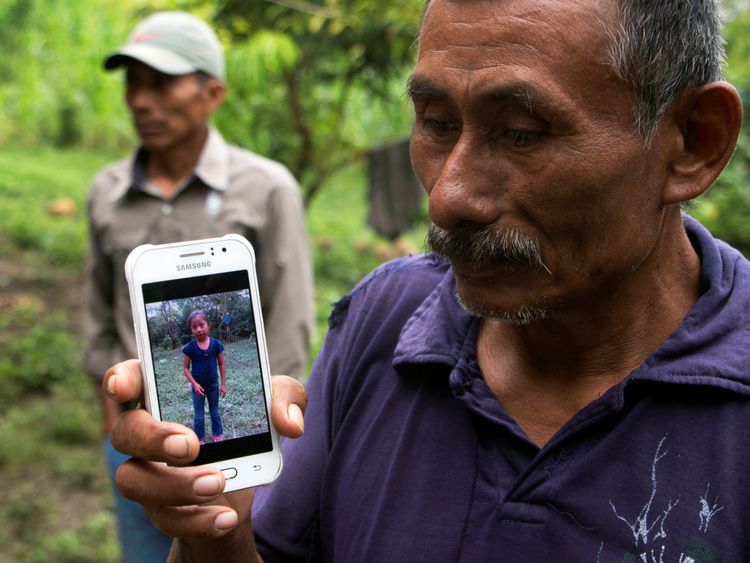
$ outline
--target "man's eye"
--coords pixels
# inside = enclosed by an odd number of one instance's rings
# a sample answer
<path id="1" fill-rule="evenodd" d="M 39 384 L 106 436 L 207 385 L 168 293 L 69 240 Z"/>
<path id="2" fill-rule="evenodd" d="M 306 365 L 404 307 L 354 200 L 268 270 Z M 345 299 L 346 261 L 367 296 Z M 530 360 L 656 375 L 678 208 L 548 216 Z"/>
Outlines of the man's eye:
<path id="1" fill-rule="evenodd" d="M 170 76 L 160 74 L 155 78 L 154 83 L 154 89 L 159 92 L 163 92 L 169 89 L 174 81 L 174 78 Z"/>
<path id="2" fill-rule="evenodd" d="M 514 146 L 521 147 L 525 147 L 530 145 L 537 141 L 541 137 L 541 133 L 530 131 L 513 129 L 509 129 L 503 132 L 503 137 L 511 141 Z"/>
<path id="3" fill-rule="evenodd" d="M 437 119 L 431 118 L 424 118 L 422 121 L 423 128 L 435 134 L 444 135 L 451 132 L 455 130 L 455 127 L 451 124 L 445 121 Z"/>

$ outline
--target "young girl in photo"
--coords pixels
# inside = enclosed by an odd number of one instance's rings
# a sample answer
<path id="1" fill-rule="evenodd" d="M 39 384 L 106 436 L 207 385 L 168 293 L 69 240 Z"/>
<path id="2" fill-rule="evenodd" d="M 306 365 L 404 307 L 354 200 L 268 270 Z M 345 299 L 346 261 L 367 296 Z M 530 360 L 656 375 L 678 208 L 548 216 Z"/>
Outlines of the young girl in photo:
<path id="1" fill-rule="evenodd" d="M 193 339 L 183 347 L 183 371 L 191 385 L 191 389 L 194 412 L 194 430 L 200 441 L 201 445 L 205 443 L 205 400 L 208 399 L 212 436 L 215 443 L 223 440 L 223 430 L 221 416 L 219 410 L 219 396 L 226 397 L 226 373 L 223 354 L 224 347 L 221 341 L 210 337 L 207 315 L 201 310 L 195 310 L 188 317 L 187 322 Z M 222 379 L 219 384 L 219 373 Z"/>

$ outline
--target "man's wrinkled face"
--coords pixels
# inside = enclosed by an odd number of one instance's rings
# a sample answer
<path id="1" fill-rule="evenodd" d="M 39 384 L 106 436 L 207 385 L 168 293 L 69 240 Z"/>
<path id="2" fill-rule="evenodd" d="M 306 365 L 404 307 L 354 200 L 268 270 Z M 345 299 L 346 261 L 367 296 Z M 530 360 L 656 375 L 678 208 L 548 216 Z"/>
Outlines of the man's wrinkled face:
<path id="1" fill-rule="evenodd" d="M 195 74 L 174 76 L 165 74 L 136 61 L 131 61 L 127 63 L 126 80 L 126 102 L 131 113 L 136 131 L 144 147 L 150 150 L 163 150 L 175 147 L 196 135 L 201 136 L 205 133 L 208 119 L 213 109 L 206 81 L 211 79 Z"/>
<path id="2" fill-rule="evenodd" d="M 428 192 L 430 214 L 434 225 L 428 240 L 435 250 L 446 254 L 452 263 L 462 304 L 481 316 L 498 317 L 517 322 L 530 322 L 554 312 L 581 306 L 596 292 L 607 292 L 613 281 L 636 270 L 655 245 L 663 210 L 660 191 L 667 170 L 657 150 L 647 150 L 633 130 L 631 92 L 603 63 L 607 46 L 607 26 L 613 26 L 617 17 L 615 2 L 540 0 L 433 0 L 423 23 L 418 61 L 408 86 L 416 114 L 410 149 L 416 173 Z"/>

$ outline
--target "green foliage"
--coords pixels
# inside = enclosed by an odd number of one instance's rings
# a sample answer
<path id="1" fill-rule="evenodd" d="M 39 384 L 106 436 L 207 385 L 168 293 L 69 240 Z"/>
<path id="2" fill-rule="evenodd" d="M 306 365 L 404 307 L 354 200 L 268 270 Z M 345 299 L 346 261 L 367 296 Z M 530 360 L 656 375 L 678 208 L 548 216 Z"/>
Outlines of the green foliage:
<path id="1" fill-rule="evenodd" d="M 723 35 L 726 40 L 727 62 L 727 75 L 731 82 L 742 86 L 746 96 L 750 85 L 750 44 L 747 40 L 747 34 L 750 27 L 750 3 L 746 0 L 723 0 L 725 12 Z"/>
<path id="2" fill-rule="evenodd" d="M 92 477 L 86 467 L 81 467 L 80 472 L 65 465 L 65 459 L 56 457 L 62 452 L 76 446 L 90 446 L 98 441 L 98 427 L 95 407 L 97 398 L 93 393 L 93 385 L 78 371 L 71 371 L 65 381 L 52 385 L 48 395 L 42 398 L 37 394 L 26 394 L 17 396 L 13 404 L 24 408 L 5 407 L 5 414 L 0 420 L 0 427 L 4 432 L 4 438 L 0 443 L 0 466 L 40 462 L 47 460 L 54 463 L 53 470 L 58 477 L 63 477 L 78 485 L 88 485 Z M 29 440 L 29 430 L 34 430 L 38 440 Z M 7 375 L 4 381 L 13 379 Z M 57 406 L 51 410 L 50 404 Z"/>
<path id="3" fill-rule="evenodd" d="M 730 164 L 707 194 L 698 199 L 690 213 L 709 229 L 714 235 L 741 250 L 746 256 L 750 256 L 750 223 L 748 219 L 750 215 L 750 138 L 746 132 L 743 135 L 743 142 L 738 148 Z"/>
<path id="4" fill-rule="evenodd" d="M 220 128 L 239 136 L 244 129 L 249 146 L 287 164 L 303 185 L 306 201 L 311 201 L 329 176 L 362 156 L 368 147 L 406 135 L 411 114 L 406 110 L 403 96 L 405 77 L 414 60 L 416 34 L 422 3 L 418 0 L 329 0 L 321 4 L 297 0 L 249 3 L 235 0 L 217 2 L 215 21 L 234 40 L 228 55 L 230 83 L 233 93 L 215 119 Z"/>
<path id="5" fill-rule="evenodd" d="M 3 383 L 0 392 L 0 406 L 10 404 L 20 397 L 31 392 L 49 392 L 59 383 L 65 380 L 78 368 L 79 358 L 78 342 L 66 329 L 65 319 L 61 312 L 49 313 L 44 311 L 40 302 L 33 299 L 21 299 L 6 310 L 0 317 L 0 347 L 4 352 L 0 359 L 0 379 Z M 29 327 L 20 332 L 17 327 Z"/>
<path id="6" fill-rule="evenodd" d="M 27 561 L 117 561 L 117 549 L 109 512 L 100 512 L 91 520 L 82 521 L 74 496 L 78 494 L 105 496 L 107 483 L 98 449 L 99 420 L 93 386 L 79 369 L 80 335 L 71 330 L 77 310 L 64 307 L 66 283 L 81 271 L 85 245 L 84 197 L 93 172 L 105 161 L 106 155 L 77 151 L 54 151 L 40 148 L 34 151 L 0 150 L 0 216 L 4 216 L 0 232 L 0 344 L 3 350 L 0 361 L 0 477 L 14 487 L 0 488 L 0 560 Z M 66 202 L 57 212 L 53 212 L 57 202 Z"/>
<path id="7" fill-rule="evenodd" d="M 69 267 L 81 265 L 86 246 L 85 200 L 88 186 L 95 171 L 112 157 L 106 153 L 100 154 L 77 150 L 53 151 L 42 149 L 31 151 L 20 149 L 11 150 L 6 149 L 0 152 L 0 215 L 3 219 L 3 227 L 0 236 L 0 253 L 13 256 L 20 255 L 22 260 L 29 256 L 28 251 L 41 251 L 45 268 L 40 268 L 40 272 L 49 271 L 50 267 L 59 266 Z M 56 212 L 56 205 L 61 203 L 68 204 Z"/>
<path id="8" fill-rule="evenodd" d="M 57 146 L 68 146 L 85 143 L 91 146 L 121 142 L 129 120 L 118 103 L 111 102 L 122 97 L 120 85 L 116 80 L 106 80 L 101 69 L 102 51 L 112 44 L 112 38 L 125 36 L 132 21 L 131 8 L 127 3 L 115 3 L 104 0 L 90 0 L 83 2 L 69 2 L 62 0 L 6 0 L 0 8 L 0 23 L 3 29 L 3 56 L 0 62 L 0 105 L 4 110 L 0 115 L 0 140 L 28 143 L 51 143 Z"/>
<path id="9" fill-rule="evenodd" d="M 134 142 L 129 116 L 122 100 L 121 72 L 105 73 L 101 67 L 104 56 L 121 45 L 140 18 L 159 9 L 187 9 L 213 22 L 226 47 L 229 96 L 215 116 L 215 122 L 229 140 L 286 163 L 303 184 L 309 202 L 333 172 L 362 157 L 365 148 L 408 134 L 410 114 L 403 102 L 403 83 L 414 56 L 414 42 L 422 1 L 370 0 L 326 1 L 324 6 L 298 0 L 263 2 L 189 0 L 152 2 L 145 0 L 113 3 L 106 0 L 87 0 L 71 3 L 60 0 L 9 0 L 0 6 L 0 25 L 5 29 L 0 41 L 4 56 L 0 63 L 0 144 L 14 143 L 118 148 L 124 149 Z M 17 226 L 19 237 L 38 245 L 33 233 L 20 233 L 22 226 Z"/>
<path id="10" fill-rule="evenodd" d="M 4 481 L 14 485 L 0 489 L 0 561 L 34 561 L 117 561 L 118 547 L 115 539 L 112 513 L 102 508 L 87 513 L 91 498 L 106 498 L 108 482 L 99 450 L 99 424 L 93 387 L 80 370 L 72 369 L 64 380 L 51 385 L 50 391 L 43 396 L 28 393 L 18 396 L 12 405 L 5 405 L 0 416 L 0 431 L 4 437 L 0 444 L 0 475 Z M 6 383 L 9 379 L 6 373 L 2 380 Z"/>
<path id="11" fill-rule="evenodd" d="M 33 540 L 20 550 L 17 560 L 22 563 L 45 563 L 52 561 L 63 563 L 100 563 L 115 562 L 119 560 L 119 553 L 118 546 L 110 539 L 114 516 L 109 511 L 99 511 L 77 528 L 47 535 L 33 536 Z"/>

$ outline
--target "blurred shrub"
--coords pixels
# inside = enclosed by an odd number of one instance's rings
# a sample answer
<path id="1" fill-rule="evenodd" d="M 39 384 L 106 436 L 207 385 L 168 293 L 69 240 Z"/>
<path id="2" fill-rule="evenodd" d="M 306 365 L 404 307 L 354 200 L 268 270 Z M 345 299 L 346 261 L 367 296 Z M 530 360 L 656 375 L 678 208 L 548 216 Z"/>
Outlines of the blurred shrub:
<path id="1" fill-rule="evenodd" d="M 70 333 L 66 325 L 64 315 L 60 313 L 46 314 L 40 301 L 25 298 L 4 306 L 0 318 L 0 347 L 3 351 L 0 361 L 0 381 L 4 382 L 0 389 L 0 405 L 8 405 L 23 395 L 34 392 L 50 392 L 56 384 L 66 380 L 79 369 L 79 343 Z"/>
<path id="2" fill-rule="evenodd" d="M 52 534 L 41 534 L 18 554 L 18 559 L 23 563 L 44 563 L 52 561 L 59 563 L 100 563 L 115 562 L 119 560 L 118 546 L 109 539 L 110 534 L 109 530 L 114 516 L 105 510 L 95 514 L 76 529 Z"/>
<path id="3" fill-rule="evenodd" d="M 106 153 L 93 153 L 89 151 L 56 151 L 48 149 L 40 149 L 31 153 L 19 149 L 0 151 L 0 215 L 3 219 L 0 231 L 0 251 L 7 256 L 17 256 L 22 260 L 28 260 L 31 255 L 41 259 L 38 270 L 40 279 L 49 272 L 51 266 L 61 266 L 68 270 L 80 270 L 85 255 L 87 242 L 87 226 L 85 218 L 85 203 L 88 186 L 95 171 L 112 157 Z"/>
<path id="4" fill-rule="evenodd" d="M 716 236 L 742 251 L 746 256 L 750 257 L 750 133 L 746 129 L 742 136 L 742 140 L 730 164 L 707 193 L 696 201 L 695 206 L 690 212 Z"/>

